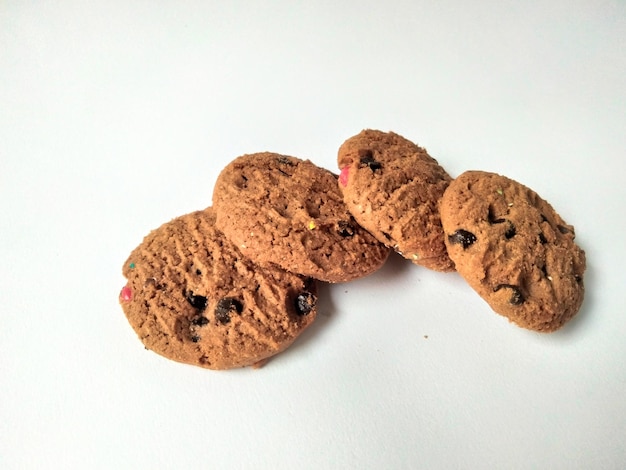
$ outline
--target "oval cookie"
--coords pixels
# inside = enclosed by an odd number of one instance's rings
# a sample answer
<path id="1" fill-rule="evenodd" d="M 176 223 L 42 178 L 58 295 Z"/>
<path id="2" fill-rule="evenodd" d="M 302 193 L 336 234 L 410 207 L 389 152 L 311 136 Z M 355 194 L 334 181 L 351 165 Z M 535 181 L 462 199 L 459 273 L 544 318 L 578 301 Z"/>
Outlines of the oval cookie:
<path id="1" fill-rule="evenodd" d="M 574 242 L 574 228 L 564 222 L 551 205 L 526 186 L 501 175 L 479 171 L 469 171 L 462 174 L 449 185 L 441 201 L 441 218 L 445 232 L 448 252 L 460 274 L 494 310 L 519 326 L 535 331 L 548 332 L 555 331 L 576 314 L 582 303 L 584 295 L 583 275 L 586 267 L 585 253 Z"/>
<path id="2" fill-rule="evenodd" d="M 127 283 L 120 293 L 120 303 L 129 322 L 147 349 L 173 360 L 211 369 L 227 369 L 257 364 L 287 348 L 316 317 L 316 281 L 293 274 L 274 266 L 261 268 L 245 258 L 215 227 L 215 215 L 211 208 L 179 217 L 152 231 L 130 255 L 123 268 Z"/>
<path id="3" fill-rule="evenodd" d="M 355 222 L 345 205 L 334 174 L 310 162 L 289 156 L 265 152 L 238 157 L 223 169 L 216 182 L 213 195 L 213 203 L 217 217 L 217 226 L 247 257 L 262 265 L 272 263 L 293 272 L 327 282 L 344 282 L 368 275 L 381 267 L 388 256 L 390 250 Z"/>
<path id="4" fill-rule="evenodd" d="M 374 235 L 379 241 L 393 248 L 403 256 L 416 264 L 439 271 L 454 271 L 454 266 L 447 253 L 439 213 L 438 205 L 442 195 L 451 179 L 444 169 L 423 149 L 401 136 L 392 132 L 387 133 L 376 130 L 365 130 L 343 142 L 338 152 L 338 164 L 341 171 L 339 183 L 346 205 L 358 223 Z"/>

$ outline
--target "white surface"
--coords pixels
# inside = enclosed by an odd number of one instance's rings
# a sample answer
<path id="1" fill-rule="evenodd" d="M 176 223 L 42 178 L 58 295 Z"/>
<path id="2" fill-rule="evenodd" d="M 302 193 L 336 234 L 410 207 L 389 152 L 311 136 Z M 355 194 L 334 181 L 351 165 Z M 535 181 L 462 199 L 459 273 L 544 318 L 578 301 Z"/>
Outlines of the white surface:
<path id="1" fill-rule="evenodd" d="M 71 468 L 413 469 L 417 468 L 616 469 L 626 466 L 626 309 L 624 305 L 626 130 L 626 6 L 622 1 L 470 2 L 204 2 L 1 2 L 0 9 L 0 469 Z M 359 282 L 322 287 L 319 320 L 292 348 L 260 370 L 215 372 L 173 363 L 143 349 L 117 305 L 122 263 L 147 232 L 177 215 L 209 205 L 215 176 L 228 161 L 242 153 L 269 150 L 307 158 L 334 170 L 337 147 L 365 127 L 393 130 L 424 146 L 454 176 L 469 168 L 505 173 L 539 191 L 577 230 L 577 239 L 588 255 L 587 296 L 580 314 L 560 332 L 546 336 L 520 330 L 494 314 L 457 275 L 429 272 L 395 258 L 380 272 Z"/>

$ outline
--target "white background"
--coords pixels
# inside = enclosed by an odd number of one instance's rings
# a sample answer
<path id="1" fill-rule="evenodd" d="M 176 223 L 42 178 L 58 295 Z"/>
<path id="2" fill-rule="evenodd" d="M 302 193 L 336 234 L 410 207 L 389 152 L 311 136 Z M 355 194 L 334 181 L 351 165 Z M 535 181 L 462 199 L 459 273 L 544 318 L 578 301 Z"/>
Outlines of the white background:
<path id="1" fill-rule="evenodd" d="M 0 469 L 167 469 L 172 468 L 363 469 L 540 469 L 623 469 L 626 464 L 626 311 L 624 295 L 626 172 L 626 4 L 622 1 L 275 1 L 165 1 L 37 2 L 4 0 L 0 10 Z M 266 150 L 297 156 L 336 171 L 336 150 L 344 140 L 366 127 L 395 131 L 425 147 L 454 176 L 469 168 L 503 173 L 537 190 L 576 228 L 578 242 L 587 253 L 586 300 L 578 316 L 558 333 L 543 335 L 520 330 L 492 312 L 458 275 L 430 272 L 395 257 L 378 273 L 357 282 L 321 287 L 319 319 L 292 348 L 260 370 L 210 371 L 171 362 L 143 349 L 118 306 L 122 263 L 147 232 L 176 216 L 211 205 L 212 186 L 223 165 L 240 154 Z"/>

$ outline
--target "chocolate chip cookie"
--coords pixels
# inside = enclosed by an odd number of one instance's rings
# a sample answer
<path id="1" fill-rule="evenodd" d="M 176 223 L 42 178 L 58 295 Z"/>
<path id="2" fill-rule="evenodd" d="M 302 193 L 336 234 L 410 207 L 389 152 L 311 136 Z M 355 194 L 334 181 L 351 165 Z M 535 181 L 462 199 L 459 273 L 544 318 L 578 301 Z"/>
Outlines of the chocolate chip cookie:
<path id="1" fill-rule="evenodd" d="M 338 163 L 340 170 L 339 183 L 346 205 L 358 223 L 369 231 L 380 241 L 416 264 L 439 271 L 454 271 L 454 265 L 447 254 L 438 206 L 441 197 L 451 179 L 444 169 L 422 148 L 394 132 L 383 132 L 376 130 L 365 130 L 343 142 L 338 152 Z"/>
<path id="2" fill-rule="evenodd" d="M 389 250 L 354 220 L 344 203 L 335 175 L 309 161 L 274 153 L 264 152 L 238 157 L 222 170 L 214 186 L 213 203 L 217 217 L 216 224 L 245 256 L 262 265 L 275 264 L 287 270 L 326 282 L 344 282 L 368 275 L 381 267 L 388 256 Z"/>
<path id="3" fill-rule="evenodd" d="M 177 218 L 152 231 L 130 255 L 123 268 L 123 273 L 128 281 L 120 293 L 119 300 L 128 321 L 147 349 L 173 360 L 211 369 L 226 369 L 258 364 L 288 347 L 314 320 L 316 313 L 316 281 L 286 271 L 275 266 L 261 268 L 250 261 L 215 228 L 215 214 L 210 208 Z"/>
<path id="4" fill-rule="evenodd" d="M 583 302 L 584 292 L 583 276 L 586 266 L 585 252 L 574 242 L 575 235 L 574 228 L 563 221 L 551 205 L 526 186 L 498 174 L 479 171 L 469 171 L 462 174 L 449 185 L 442 198 L 440 210 L 448 252 L 460 274 L 495 311 L 521 327 L 542 332 L 555 331 L 576 314 Z"/>

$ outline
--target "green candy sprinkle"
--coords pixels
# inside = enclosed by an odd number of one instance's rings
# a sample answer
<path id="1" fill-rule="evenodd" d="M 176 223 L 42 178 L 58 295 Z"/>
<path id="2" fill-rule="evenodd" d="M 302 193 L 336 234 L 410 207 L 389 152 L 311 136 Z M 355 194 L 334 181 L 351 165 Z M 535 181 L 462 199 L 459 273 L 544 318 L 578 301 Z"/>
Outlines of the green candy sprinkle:
<path id="1" fill-rule="evenodd" d="M 134 269 L 136 265 L 134 264 L 136 263 L 130 263 L 129 266 L 129 268 Z"/>

